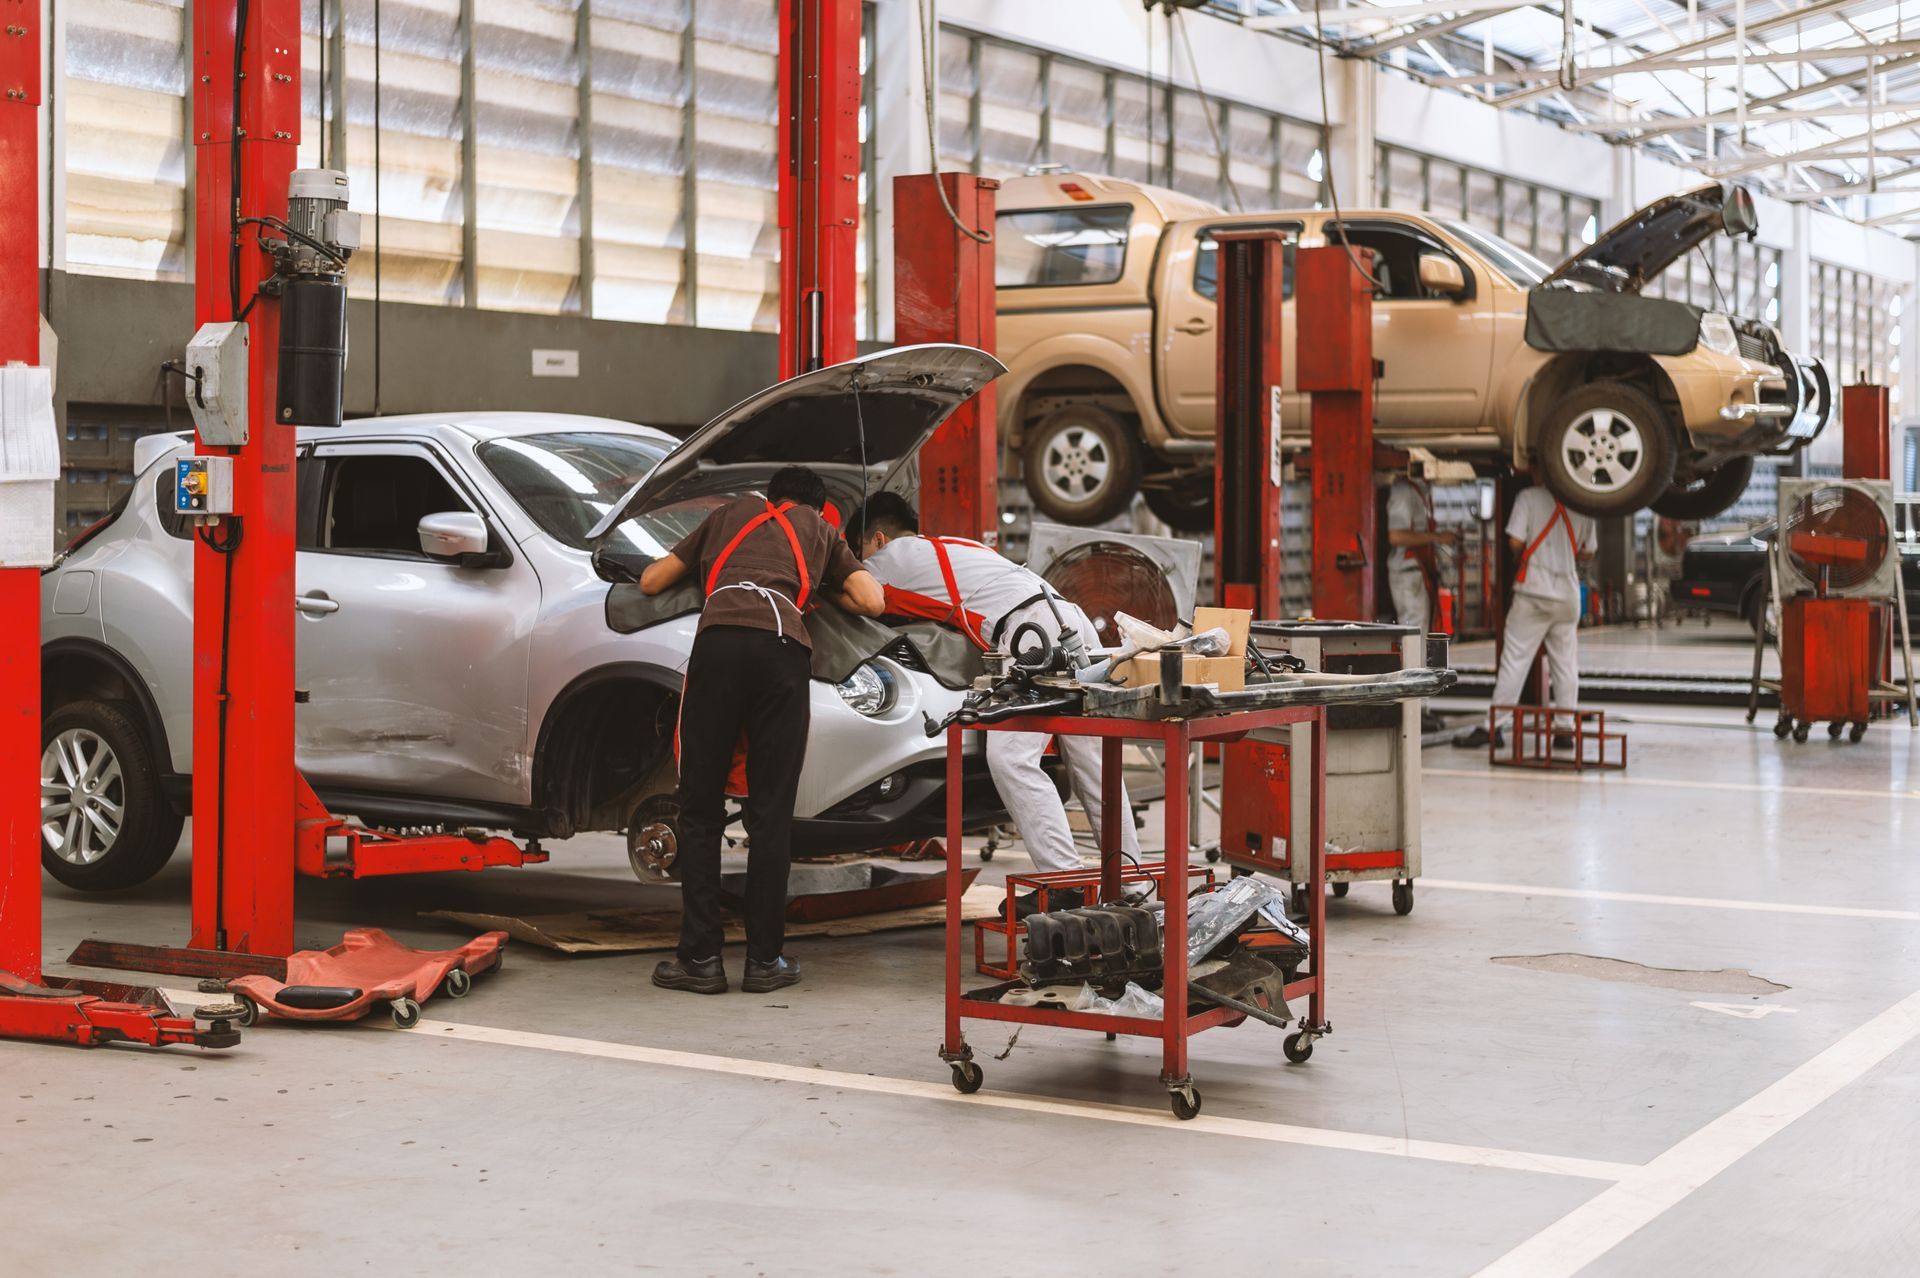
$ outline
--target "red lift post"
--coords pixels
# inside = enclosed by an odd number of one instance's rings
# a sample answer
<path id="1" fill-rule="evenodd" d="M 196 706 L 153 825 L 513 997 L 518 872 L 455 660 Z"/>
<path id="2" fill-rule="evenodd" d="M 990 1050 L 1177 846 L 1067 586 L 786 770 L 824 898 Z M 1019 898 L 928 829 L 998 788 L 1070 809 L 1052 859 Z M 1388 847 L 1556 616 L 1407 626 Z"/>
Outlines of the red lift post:
<path id="1" fill-rule="evenodd" d="M 1281 610 L 1282 543 L 1282 289 L 1287 249 L 1284 234 L 1273 230 L 1220 233 L 1217 237 L 1220 340 L 1217 346 L 1215 525 L 1216 598 L 1220 606 L 1250 610 L 1256 618 L 1279 618 Z"/>
<path id="2" fill-rule="evenodd" d="M 780 378 L 786 378 L 855 357 L 856 258 L 859 208 L 861 79 L 858 60 L 862 28 L 860 0 L 780 0 L 779 92 L 784 116 L 779 137 L 779 221 L 781 236 Z"/>
<path id="3" fill-rule="evenodd" d="M 238 1032 L 226 1017 L 201 1023 L 176 1014 L 156 990 L 45 977 L 41 969 L 42 933 L 39 794 L 40 732 L 39 572 L 33 567 L 0 568 L 0 697 L 5 699 L 0 718 L 0 1036 L 94 1045 L 122 1041 L 154 1046 L 190 1044 L 223 1049 L 240 1041 Z M 41 7 L 38 0 L 0 0 L 0 161 L 0 174 L 16 192 L 36 190 L 40 167 L 37 113 L 41 98 Z M 36 366 L 39 359 L 39 226 L 36 202 L 30 194 L 0 204 L 0 363 Z"/>
<path id="4" fill-rule="evenodd" d="M 1887 480 L 1891 478 L 1891 442 L 1892 436 L 1890 390 L 1885 386 L 1867 383 L 1847 385 L 1842 389 L 1843 477 L 1853 479 Z"/>
<path id="5" fill-rule="evenodd" d="M 959 173 L 898 175 L 893 183 L 894 242 L 895 343 L 901 345 L 951 341 L 993 353 L 996 346 L 996 300 L 993 242 L 974 239 L 961 226 L 990 232 L 994 225 L 996 181 Z M 920 522 L 925 532 L 995 543 L 998 525 L 996 392 L 991 382 L 959 408 L 921 450 Z M 949 201 L 961 227 L 947 213 Z"/>
<path id="6" fill-rule="evenodd" d="M 1298 387 L 1311 396 L 1312 501 L 1312 614 L 1319 619 L 1368 622 L 1376 619 L 1373 554 L 1377 533 L 1373 441 L 1375 365 L 1372 353 L 1372 286 L 1363 271 L 1371 271 L 1372 250 L 1331 246 L 1297 250 L 1293 291 L 1300 316 L 1311 317 L 1314 340 L 1298 342 Z"/>

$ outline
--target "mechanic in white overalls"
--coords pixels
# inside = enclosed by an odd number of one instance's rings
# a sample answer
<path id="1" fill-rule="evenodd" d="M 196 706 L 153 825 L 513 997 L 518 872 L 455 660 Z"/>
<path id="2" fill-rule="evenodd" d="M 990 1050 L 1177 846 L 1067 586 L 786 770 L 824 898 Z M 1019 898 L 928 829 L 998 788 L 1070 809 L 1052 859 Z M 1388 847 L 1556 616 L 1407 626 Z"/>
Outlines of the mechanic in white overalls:
<path id="1" fill-rule="evenodd" d="M 933 619 L 960 630 L 982 650 L 1004 644 L 1023 623 L 1036 622 L 1052 637 L 1060 628 L 1046 597 L 1053 592 L 1041 577 L 981 544 L 961 539 L 920 535 L 915 509 L 898 494 L 882 493 L 873 496 L 848 529 L 865 567 L 885 589 L 888 613 Z M 1080 869 L 1080 859 L 1062 800 L 1041 765 L 1049 736 L 1036 732 L 987 733 L 986 753 L 991 776 L 1037 870 L 1047 872 Z M 1096 831 L 1102 828 L 1101 750 L 1097 741 L 1063 736 L 1056 744 L 1067 765 L 1071 787 Z M 1091 622 L 1079 607 L 1054 594 L 1054 605 L 1090 648 L 1099 642 Z M 1139 847 L 1131 807 L 1122 788 L 1121 851 L 1137 861 Z M 1075 908 L 1085 903 L 1078 891 L 1050 891 L 1049 909 Z M 1016 918 L 1033 913 L 1038 893 L 1026 893 L 1016 900 Z"/>
<path id="2" fill-rule="evenodd" d="M 1388 581 L 1398 624 L 1417 628 L 1423 635 L 1431 629 L 1432 597 L 1438 582 L 1436 546 L 1457 542 L 1457 533 L 1437 529 L 1431 485 L 1425 476 L 1424 463 L 1415 461 L 1407 474 L 1396 476 L 1390 488 L 1387 505 L 1388 542 Z"/>
<path id="3" fill-rule="evenodd" d="M 1578 638 L 1581 593 L 1579 567 L 1596 552 L 1596 524 L 1591 518 L 1570 511 L 1543 488 L 1535 485 L 1517 495 L 1506 529 L 1510 547 L 1518 557 L 1514 590 L 1506 615 L 1498 673 L 1491 705 L 1517 705 L 1535 657 L 1545 647 L 1552 705 L 1577 706 L 1579 693 Z M 1455 742 L 1462 747 L 1485 747 L 1489 738 L 1484 724 Z M 1568 742 L 1556 737 L 1554 746 L 1563 748 Z M 1495 736 L 1504 745 L 1504 732 Z"/>

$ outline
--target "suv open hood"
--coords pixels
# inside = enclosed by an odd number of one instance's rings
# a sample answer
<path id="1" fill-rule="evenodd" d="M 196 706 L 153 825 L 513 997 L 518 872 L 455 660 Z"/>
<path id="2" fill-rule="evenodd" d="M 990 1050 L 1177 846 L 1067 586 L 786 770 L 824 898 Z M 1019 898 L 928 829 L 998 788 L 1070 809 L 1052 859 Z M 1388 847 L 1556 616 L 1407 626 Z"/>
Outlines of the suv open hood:
<path id="1" fill-rule="evenodd" d="M 1739 186 L 1710 183 L 1652 202 L 1600 236 L 1594 243 L 1560 265 L 1541 286 L 1567 281 L 1614 293 L 1636 293 L 1675 261 L 1716 234 L 1726 231 L 1751 236 L 1758 228 L 1751 195 Z"/>
<path id="2" fill-rule="evenodd" d="M 894 348 L 791 378 L 749 397 L 699 429 L 657 465 L 587 535 L 596 542 L 623 520 L 659 507 L 704 496 L 731 495 L 761 487 L 782 465 L 803 464 L 819 472 L 838 501 L 883 489 L 960 405 L 1007 370 L 995 357 L 975 348 L 948 343 Z"/>

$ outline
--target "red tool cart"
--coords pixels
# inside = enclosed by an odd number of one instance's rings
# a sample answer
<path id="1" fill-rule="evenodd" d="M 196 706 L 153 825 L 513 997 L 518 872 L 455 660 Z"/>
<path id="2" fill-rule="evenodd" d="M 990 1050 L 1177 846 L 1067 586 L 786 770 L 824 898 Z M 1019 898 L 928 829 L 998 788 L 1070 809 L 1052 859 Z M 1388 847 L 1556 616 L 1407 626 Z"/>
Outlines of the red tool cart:
<path id="1" fill-rule="evenodd" d="M 1311 725 L 1313 767 L 1309 782 L 1314 881 L 1324 881 L 1325 707 L 1316 705 L 1243 710 L 1185 719 L 1152 720 L 1076 715 L 1026 715 L 996 722 L 948 726 L 948 804 L 945 1034 L 939 1056 L 952 1067 L 954 1087 L 965 1094 L 978 1090 L 984 1075 L 963 1035 L 963 1020 L 968 1018 L 1159 1038 L 1163 1044 L 1162 1081 L 1168 1089 L 1173 1113 L 1184 1120 L 1198 1115 L 1202 1101 L 1188 1068 L 1188 1039 L 1204 1029 L 1241 1024 L 1247 1015 L 1225 1007 L 1191 1003 L 1179 994 L 1188 988 L 1187 933 L 1187 880 L 1189 868 L 1187 763 L 1193 742 L 1235 743 L 1253 731 L 1295 724 Z M 1099 901 L 1118 902 L 1122 878 L 1120 821 L 1130 817 L 1120 802 L 1123 741 L 1130 739 L 1161 743 L 1165 768 L 1166 853 L 1162 897 L 1167 902 L 1162 943 L 1164 1016 L 1154 1018 L 1001 1003 L 1002 987 L 962 991 L 962 786 L 963 732 L 1033 731 L 1102 739 L 1103 809 Z M 1325 896 L 1314 892 L 1308 901 L 1310 944 L 1302 973 L 1283 987 L 1286 1000 L 1308 999 L 1308 1011 L 1284 1047 L 1289 1061 L 1305 1062 L 1317 1037 L 1326 1034 Z"/>

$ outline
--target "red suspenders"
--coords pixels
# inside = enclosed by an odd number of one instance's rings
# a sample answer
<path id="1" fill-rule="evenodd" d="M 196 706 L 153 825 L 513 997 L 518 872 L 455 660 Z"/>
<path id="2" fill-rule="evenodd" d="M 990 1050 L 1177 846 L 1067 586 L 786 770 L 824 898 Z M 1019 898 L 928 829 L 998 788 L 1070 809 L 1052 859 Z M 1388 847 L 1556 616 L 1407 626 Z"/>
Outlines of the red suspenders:
<path id="1" fill-rule="evenodd" d="M 1529 561 L 1535 552 L 1547 538 L 1556 523 L 1564 525 L 1574 560 L 1578 561 L 1578 544 L 1570 518 L 1563 504 L 1556 501 L 1554 512 L 1537 536 L 1523 551 L 1515 576 L 1515 584 L 1525 583 Z"/>
<path id="2" fill-rule="evenodd" d="M 784 513 L 793 506 L 793 502 L 783 502 L 777 507 L 768 502 L 767 510 L 747 522 L 728 543 L 714 561 L 706 583 L 706 594 L 710 597 L 719 586 L 719 577 L 724 565 L 748 535 L 763 524 L 770 521 L 777 523 L 786 536 L 794 555 L 800 586 L 797 598 L 792 601 L 797 609 L 804 610 L 810 593 L 809 572 L 797 534 Z"/>

